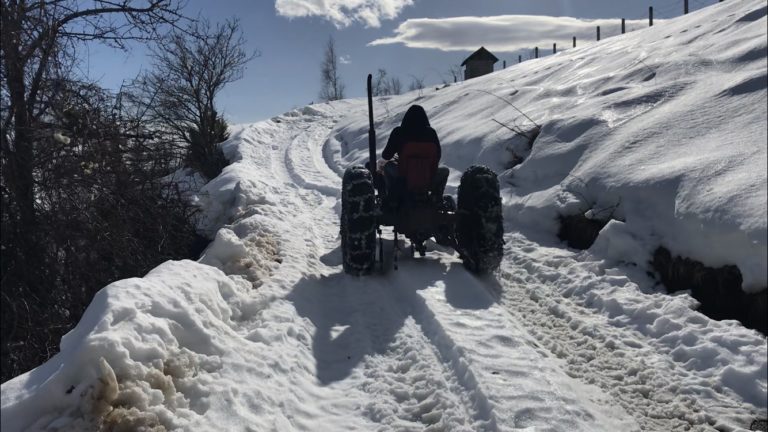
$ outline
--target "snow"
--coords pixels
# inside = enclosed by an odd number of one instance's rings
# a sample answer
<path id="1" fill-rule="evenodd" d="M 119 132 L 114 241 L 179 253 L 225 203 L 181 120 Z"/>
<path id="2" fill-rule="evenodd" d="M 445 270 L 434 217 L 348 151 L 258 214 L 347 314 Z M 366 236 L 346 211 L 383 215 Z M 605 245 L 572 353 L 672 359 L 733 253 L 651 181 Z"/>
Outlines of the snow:
<path id="1" fill-rule="evenodd" d="M 263 122 L 235 127 L 222 149 L 233 163 L 207 185 L 187 191 L 204 211 L 199 225 L 214 239 L 198 261 L 167 261 L 142 278 L 120 280 L 100 290 L 77 326 L 61 340 L 61 352 L 39 367 L 1 385 L 2 430 L 334 430 L 525 431 L 741 430 L 768 414 L 766 337 L 733 321 L 713 321 L 695 310 L 697 303 L 687 293 L 665 294 L 646 273 L 649 256 L 658 245 L 711 266 L 734 264 L 743 272 L 746 292 L 766 287 L 766 8 L 760 0 L 728 1 L 665 23 L 436 90 L 379 98 L 374 102 L 379 151 L 411 103 L 424 106 L 443 144 L 443 161 L 451 170 L 447 193 L 455 193 L 462 170 L 474 163 L 485 163 L 500 173 L 506 225 L 504 259 L 497 274 L 479 278 L 465 272 L 455 252 L 430 243 L 426 258 L 402 257 L 399 270 L 359 279 L 342 273 L 338 234 L 339 186 L 344 168 L 367 159 L 367 109 L 364 99 L 307 106 Z M 569 250 L 555 238 L 559 213 L 610 219 L 589 251 Z M 543 127 L 533 147 L 491 119 L 529 131 L 535 126 L 507 103 L 484 92 L 507 99 Z M 513 151 L 525 160 L 509 169 Z M 385 228 L 385 250 L 393 248 L 390 232 Z M 172 181 L 193 175 L 182 171 Z"/>
<path id="2" fill-rule="evenodd" d="M 94 429 L 99 416 L 109 411 L 101 405 L 120 407 L 121 412 L 112 412 L 106 419 L 107 424 L 121 416 L 133 417 L 135 424 L 162 424 L 172 427 L 183 426 L 214 403 L 211 399 L 214 390 L 206 375 L 222 367 L 221 354 L 228 352 L 238 357 L 240 353 L 233 341 L 233 320 L 242 315 L 235 302 L 226 303 L 225 298 L 245 299 L 250 288 L 248 283 L 237 283 L 214 268 L 190 261 L 170 262 L 160 265 L 144 277 L 118 281 L 99 291 L 77 326 L 62 339 L 60 353 L 40 367 L 23 376 L 25 380 L 15 379 L 3 385 L 2 429 L 7 430 L 31 429 L 74 430 Z M 120 387 L 118 391 L 115 377 L 119 377 Z"/>
<path id="3" fill-rule="evenodd" d="M 617 214 L 641 243 L 666 246 L 673 254 L 689 257 L 714 268 L 733 263 L 741 270 L 746 292 L 756 292 L 768 286 L 766 214 L 767 210 L 766 99 L 767 74 L 764 5 L 741 1 L 734 5 L 716 5 L 645 31 L 634 32 L 544 58 L 528 61 L 506 70 L 425 94 L 422 99 L 415 96 L 384 99 L 374 109 L 381 120 L 377 126 L 379 142 L 383 144 L 409 104 L 418 103 L 425 107 L 444 147 L 442 162 L 454 170 L 454 181 L 470 162 L 487 164 L 504 175 L 501 180 L 512 186 L 507 197 L 505 219 L 510 227 L 520 230 L 534 229 L 554 233 L 556 216 L 618 205 Z M 510 157 L 507 148 L 520 148 L 522 139 L 492 120 L 529 131 L 535 126 L 515 110 L 516 106 L 543 127 L 532 149 L 521 164 L 505 172 Z M 342 130 L 350 149 L 339 162 L 358 163 L 365 159 L 367 120 L 362 116 Z"/>

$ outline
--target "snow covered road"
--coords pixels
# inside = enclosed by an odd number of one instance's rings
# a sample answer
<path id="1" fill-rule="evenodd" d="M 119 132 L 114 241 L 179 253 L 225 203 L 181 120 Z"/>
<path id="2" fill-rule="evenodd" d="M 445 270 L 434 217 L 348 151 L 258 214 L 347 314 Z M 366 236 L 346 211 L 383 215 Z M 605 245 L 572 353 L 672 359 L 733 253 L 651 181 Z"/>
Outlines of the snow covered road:
<path id="1" fill-rule="evenodd" d="M 374 429 L 380 426 L 400 430 L 503 430 L 533 427 L 539 430 L 682 430 L 741 423 L 758 415 L 718 384 L 716 352 L 692 365 L 684 362 L 697 355 L 669 354 L 683 336 L 695 351 L 698 337 L 681 329 L 696 324 L 687 296 L 671 300 L 663 295 L 637 296 L 637 287 L 624 274 L 594 270 L 600 265 L 560 248 L 546 248 L 514 232 L 508 233 L 503 270 L 498 276 L 479 279 L 465 271 L 452 251 L 435 249 L 424 258 L 404 259 L 398 272 L 357 279 L 341 273 L 338 237 L 338 200 L 341 167 L 328 165 L 323 148 L 337 121 L 364 106 L 353 104 L 311 107 L 241 130 L 234 140 L 241 159 L 236 166 L 240 183 L 235 201 L 242 204 L 232 230 L 246 233 L 269 232 L 280 246 L 281 263 L 257 291 L 263 309 L 242 323 L 239 332 L 248 340 L 267 344 L 269 349 L 251 354 L 269 364 L 277 364 L 276 355 L 293 364 L 280 374 L 261 378 L 258 385 L 276 398 L 261 409 L 260 423 L 265 427 L 278 424 L 298 429 Z M 715 322 L 715 337 L 740 330 Z M 244 408 L 239 406 L 227 416 L 237 417 Z M 249 253 L 260 254 L 257 244 Z M 391 239 L 384 247 L 391 251 Z"/>
<path id="2" fill-rule="evenodd" d="M 306 368 L 315 372 L 284 388 L 279 383 L 260 382 L 294 403 L 310 406 L 322 399 L 323 416 L 311 410 L 304 420 L 294 412 L 290 420 L 294 427 L 321 425 L 319 429 L 375 429 L 379 426 L 418 431 L 428 425 L 433 430 L 499 430 L 537 426 L 542 430 L 632 430 L 635 421 L 599 390 L 566 376 L 557 360 L 550 357 L 492 295 L 500 288 L 496 279 L 479 280 L 465 271 L 452 251 L 436 251 L 421 259 L 404 260 L 399 271 L 367 278 L 353 278 L 341 272 L 337 213 L 340 178 L 322 157 L 322 148 L 340 112 L 327 106 L 305 109 L 301 116 L 287 115 L 240 132 L 240 139 L 254 144 L 240 147 L 242 163 L 253 166 L 247 171 L 255 184 L 269 184 L 275 209 L 291 215 L 272 230 L 279 239 L 283 260 L 278 271 L 259 288 L 259 295 L 273 297 L 272 303 L 244 324 L 246 334 L 258 334 L 260 339 L 270 341 L 270 352 L 290 352 L 297 347 L 275 345 L 275 336 L 299 332 L 312 335 L 303 357 L 314 361 Z M 391 240 L 384 246 L 392 250 Z M 281 410 L 273 415 L 287 415 Z"/>
<path id="3" fill-rule="evenodd" d="M 454 252 L 434 246 L 426 258 L 405 258 L 397 272 L 356 279 L 342 273 L 338 234 L 339 166 L 329 166 L 324 148 L 338 120 L 365 107 L 351 102 L 346 106 L 314 106 L 243 130 L 238 138 L 247 144 L 238 147 L 253 185 L 269 185 L 268 207 L 258 198 L 257 210 L 270 215 L 271 231 L 279 240 L 283 262 L 259 290 L 258 295 L 273 298 L 272 303 L 245 324 L 245 332 L 270 342 L 270 355 L 301 349 L 306 375 L 281 390 L 282 375 L 273 388 L 294 405 L 310 406 L 320 402 L 323 414 L 308 409 L 304 418 L 291 410 L 290 425 L 299 429 L 321 424 L 323 429 L 384 427 L 419 430 L 428 424 L 435 430 L 503 430 L 533 427 L 539 430 L 681 430 L 740 424 L 760 414 L 733 396 L 731 386 L 743 388 L 743 382 L 730 383 L 719 376 L 725 361 L 733 362 L 734 371 L 751 368 L 726 352 L 753 343 L 748 331 L 733 323 L 713 323 L 691 310 L 690 297 L 671 298 L 662 294 L 638 295 L 638 286 L 618 270 L 604 269 L 587 255 L 540 245 L 515 232 L 508 233 L 503 270 L 496 276 L 479 279 L 464 270 Z M 721 352 L 690 327 L 708 327 L 704 337 L 715 340 L 746 333 Z M 297 347 L 283 335 L 307 334 L 307 345 Z M 760 388 L 755 388 L 753 404 L 759 406 Z M 279 418 L 287 413 L 279 408 L 273 415 Z M 290 346 L 275 346 L 277 340 Z"/>

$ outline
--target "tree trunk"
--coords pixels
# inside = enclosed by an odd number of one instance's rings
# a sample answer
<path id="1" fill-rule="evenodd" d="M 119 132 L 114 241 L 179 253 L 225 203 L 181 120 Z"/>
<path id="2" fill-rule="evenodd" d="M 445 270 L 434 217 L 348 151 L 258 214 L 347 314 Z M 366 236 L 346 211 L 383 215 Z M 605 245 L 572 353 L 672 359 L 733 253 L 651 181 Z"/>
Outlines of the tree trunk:
<path id="1" fill-rule="evenodd" d="M 7 85 L 10 98 L 10 111 L 13 116 L 13 137 L 3 137 L 2 149 L 7 165 L 2 174 L 12 196 L 13 204 L 9 210 L 15 210 L 19 213 L 11 218 L 21 238 L 31 240 L 36 223 L 36 217 L 34 205 L 33 148 L 34 137 L 32 135 L 30 111 L 26 97 L 26 89 L 24 77 L 25 60 L 21 58 L 18 35 L 21 34 L 20 20 L 4 7 L 2 22 L 4 30 L 0 39 L 4 55 Z"/>

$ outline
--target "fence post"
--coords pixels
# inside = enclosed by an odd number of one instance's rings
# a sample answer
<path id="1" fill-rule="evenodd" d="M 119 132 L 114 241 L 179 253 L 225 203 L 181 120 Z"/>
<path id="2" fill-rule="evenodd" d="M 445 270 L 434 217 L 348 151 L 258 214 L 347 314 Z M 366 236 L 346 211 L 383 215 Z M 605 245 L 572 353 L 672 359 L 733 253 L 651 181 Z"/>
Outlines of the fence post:
<path id="1" fill-rule="evenodd" d="M 556 43 L 553 43 L 553 54 L 556 54 L 557 52 L 557 50 Z"/>
<path id="2" fill-rule="evenodd" d="M 535 47 L 534 52 L 534 58 L 538 59 L 538 52 L 539 54 L 538 47 Z"/>
<path id="3" fill-rule="evenodd" d="M 520 55 L 518 55 L 518 63 L 521 63 L 522 59 L 522 56 Z"/>
<path id="4" fill-rule="evenodd" d="M 689 10 L 689 2 L 688 0 L 684 0 L 684 14 L 688 14 Z"/>
<path id="5" fill-rule="evenodd" d="M 621 23 L 621 30 L 622 34 L 625 34 L 625 18 L 622 18 Z"/>
<path id="6" fill-rule="evenodd" d="M 652 26 L 653 26 L 653 7 L 651 6 L 649 6 L 649 27 Z"/>
<path id="7" fill-rule="evenodd" d="M 577 47 L 576 46 L 576 38 L 577 37 L 573 36 L 573 48 Z"/>
<path id="8" fill-rule="evenodd" d="M 600 41 L 600 26 L 597 26 L 596 33 L 597 42 L 598 41 Z"/>

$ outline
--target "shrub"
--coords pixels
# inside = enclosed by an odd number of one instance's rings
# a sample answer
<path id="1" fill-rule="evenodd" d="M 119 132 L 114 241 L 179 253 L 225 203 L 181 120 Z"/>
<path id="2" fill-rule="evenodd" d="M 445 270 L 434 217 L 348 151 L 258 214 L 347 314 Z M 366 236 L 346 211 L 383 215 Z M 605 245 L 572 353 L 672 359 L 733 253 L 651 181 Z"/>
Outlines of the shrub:
<path id="1" fill-rule="evenodd" d="M 224 167 L 229 164 L 219 144 L 229 139 L 228 126 L 226 122 L 223 118 L 216 116 L 214 111 L 212 118 L 216 119 L 205 124 L 211 124 L 209 131 L 202 131 L 198 128 L 194 127 L 188 129 L 189 145 L 187 155 L 187 162 L 188 166 L 203 174 L 209 180 L 214 178 L 220 174 Z"/>

